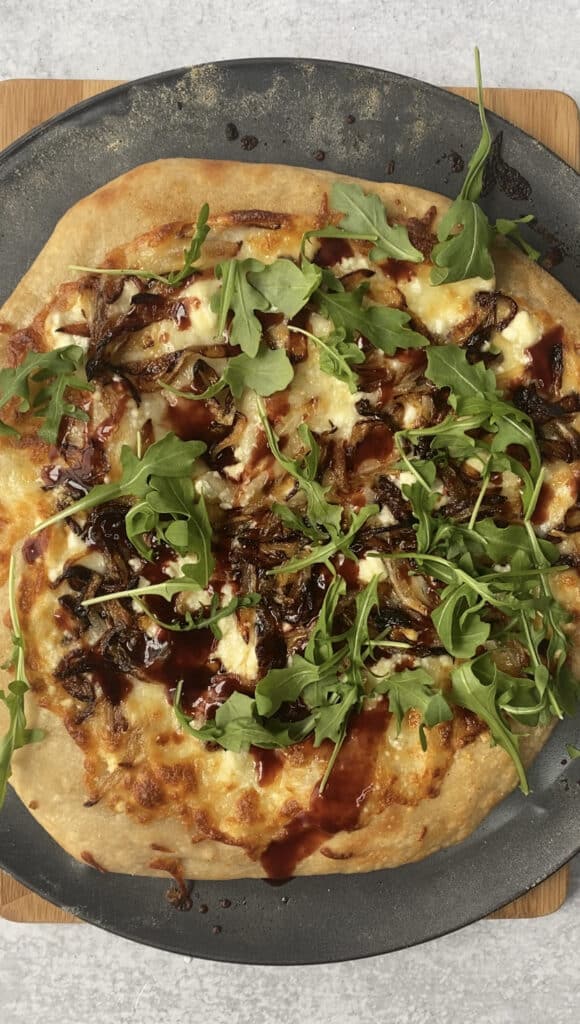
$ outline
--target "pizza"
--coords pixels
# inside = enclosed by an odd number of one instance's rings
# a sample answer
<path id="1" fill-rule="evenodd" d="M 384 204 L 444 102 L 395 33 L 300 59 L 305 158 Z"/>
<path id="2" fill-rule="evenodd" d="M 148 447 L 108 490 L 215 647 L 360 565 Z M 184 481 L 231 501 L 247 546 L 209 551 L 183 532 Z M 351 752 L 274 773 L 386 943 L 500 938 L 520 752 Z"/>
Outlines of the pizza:
<path id="1" fill-rule="evenodd" d="M 292 167 L 171 158 L 137 167 L 71 207 L 1 312 L 0 567 L 5 587 L 2 773 L 38 821 L 73 857 L 106 871 L 217 879 L 367 871 L 417 860 L 468 836 L 496 803 L 518 785 L 527 792 L 527 768 L 559 718 L 576 710 L 579 671 L 574 656 L 578 598 L 579 365 L 580 321 L 575 300 L 515 244 L 517 224 L 490 225 L 477 203 L 477 165 L 456 203 L 414 187 L 368 182 Z"/>

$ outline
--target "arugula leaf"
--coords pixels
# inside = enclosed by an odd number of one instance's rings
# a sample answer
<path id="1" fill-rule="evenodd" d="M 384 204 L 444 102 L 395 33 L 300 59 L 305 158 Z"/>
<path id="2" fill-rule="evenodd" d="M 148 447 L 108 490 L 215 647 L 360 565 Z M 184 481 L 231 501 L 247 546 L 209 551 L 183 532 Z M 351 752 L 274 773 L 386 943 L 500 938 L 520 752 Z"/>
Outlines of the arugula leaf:
<path id="1" fill-rule="evenodd" d="M 481 618 L 480 612 L 485 608 L 485 601 L 479 598 L 467 584 L 461 582 L 457 584 L 450 584 L 442 591 L 440 604 L 432 611 L 432 620 L 443 645 L 449 653 L 458 658 L 471 658 L 476 654 L 478 647 L 486 642 L 490 634 L 491 626 Z"/>
<path id="2" fill-rule="evenodd" d="M 127 598 L 140 600 L 148 596 L 160 596 L 169 601 L 177 594 L 189 591 L 194 591 L 202 589 L 199 566 L 195 563 L 187 563 L 182 566 L 182 575 L 175 578 L 169 578 L 163 582 L 155 584 L 146 584 L 131 589 L 98 595 L 82 602 L 84 608 L 116 600 Z"/>
<path id="3" fill-rule="evenodd" d="M 291 531 L 301 533 L 306 537 L 315 542 L 320 541 L 320 532 L 318 528 L 310 524 L 306 518 L 300 515 L 287 505 L 276 502 L 272 504 L 272 510 L 286 527 Z"/>
<path id="4" fill-rule="evenodd" d="M 319 786 L 319 793 L 323 792 L 345 739 L 348 721 L 353 710 L 360 710 L 365 694 L 363 673 L 366 659 L 372 655 L 372 642 L 369 637 L 369 616 L 374 607 L 378 605 L 378 576 L 371 580 L 355 598 L 354 622 L 344 636 L 333 636 L 333 622 L 339 600 L 346 592 L 346 583 L 341 577 L 335 577 L 327 590 L 317 625 L 311 634 L 305 654 L 320 666 L 320 679 L 305 687 L 302 696 L 312 712 L 315 721 L 314 746 L 318 747 L 325 739 L 335 744 Z M 339 648 L 338 653 L 333 652 L 336 644 Z"/>
<path id="5" fill-rule="evenodd" d="M 262 267 L 258 272 L 252 270 L 248 274 L 248 279 L 251 285 L 264 296 L 270 307 L 281 312 L 287 317 L 291 319 L 305 306 L 313 292 L 319 287 L 322 275 L 321 268 L 304 259 L 300 268 L 289 259 L 280 258 Z"/>
<path id="6" fill-rule="evenodd" d="M 180 270 L 171 272 L 167 275 L 163 275 L 141 269 L 129 268 L 103 268 L 74 265 L 70 265 L 69 269 L 74 271 L 114 277 L 125 276 L 130 276 L 147 281 L 154 281 L 171 286 L 179 284 L 195 272 L 194 265 L 199 258 L 202 246 L 210 230 L 207 222 L 209 215 L 209 205 L 205 202 L 200 209 L 196 224 L 196 228 L 189 247 L 184 252 L 184 265 Z"/>
<path id="7" fill-rule="evenodd" d="M 339 600 L 346 594 L 346 582 L 342 576 L 335 576 L 331 581 L 325 595 L 323 603 L 317 620 L 310 634 L 305 651 L 305 657 L 311 662 L 317 665 L 327 662 L 333 657 L 332 632 L 333 628 L 333 621 Z"/>
<path id="8" fill-rule="evenodd" d="M 338 181 L 333 184 L 331 192 L 331 207 L 344 213 L 340 226 L 352 237 L 355 232 L 357 237 L 374 240 L 375 245 L 370 254 L 373 260 L 384 260 L 388 257 L 417 263 L 423 260 L 423 254 L 413 246 L 409 239 L 407 228 L 401 225 L 389 225 L 385 208 L 379 196 L 374 193 L 365 194 L 359 185 Z"/>
<path id="9" fill-rule="evenodd" d="M 532 246 L 524 239 L 519 230 L 518 224 L 526 224 L 535 220 L 534 214 L 529 214 L 512 220 L 504 218 L 497 218 L 494 226 L 496 233 L 508 238 L 512 242 L 520 248 L 531 260 L 535 261 L 539 260 L 540 252 Z"/>
<path id="10" fill-rule="evenodd" d="M 332 537 L 338 536 L 343 511 L 342 506 L 329 503 L 326 499 L 328 488 L 324 488 L 315 479 L 318 469 L 319 447 L 307 425 L 303 423 L 298 429 L 298 435 L 306 449 L 306 454 L 297 459 L 292 459 L 281 452 L 278 439 L 267 417 L 263 404 L 258 399 L 258 411 L 271 452 L 279 463 L 297 482 L 306 498 L 307 508 L 306 513 L 308 521 L 307 527 L 317 530 L 319 538 L 325 535 Z M 300 522 L 296 519 L 296 525 Z"/>
<path id="11" fill-rule="evenodd" d="M 530 457 L 530 472 L 532 479 L 536 478 L 541 468 L 541 458 L 536 439 L 533 423 L 528 415 L 518 409 L 510 403 L 501 400 L 493 403 L 490 412 L 489 422 L 491 426 L 496 428 L 491 445 L 491 453 L 504 453 L 509 445 L 520 445 L 526 449 Z"/>
<path id="12" fill-rule="evenodd" d="M 472 665 L 474 673 L 483 685 L 497 685 L 497 706 L 503 713 L 519 719 L 529 726 L 534 727 L 539 724 L 548 724 L 552 717 L 547 691 L 549 675 L 545 666 L 538 662 L 533 668 L 524 670 L 526 674 L 519 677 L 511 676 L 499 669 L 494 659 L 494 652 L 488 652 L 473 660 Z"/>
<path id="13" fill-rule="evenodd" d="M 166 383 L 162 387 L 183 399 L 191 401 L 203 401 L 214 397 L 222 391 L 225 387 L 229 387 L 233 395 L 239 399 L 245 389 L 253 390 L 257 394 L 263 397 L 267 397 L 288 387 L 294 377 L 294 369 L 284 349 L 270 349 L 261 341 L 256 357 L 251 357 L 243 353 L 229 359 L 221 377 L 200 394 L 180 390 Z"/>
<path id="14" fill-rule="evenodd" d="M 348 231 L 339 226 L 332 225 L 328 225 L 320 229 L 315 229 L 305 232 L 302 238 L 300 253 L 302 258 L 304 256 L 306 245 L 311 239 L 324 238 L 336 238 L 358 240 L 374 241 L 377 238 L 375 234 L 364 235 L 356 231 Z"/>
<path id="15" fill-rule="evenodd" d="M 547 551 L 541 548 L 539 539 L 536 535 L 530 520 L 532 511 L 528 509 L 524 523 L 529 537 L 534 565 L 539 569 L 541 594 L 540 599 L 536 594 L 533 607 L 534 611 L 540 612 L 543 621 L 545 634 L 548 640 L 546 655 L 547 663 L 555 675 L 558 682 L 567 657 L 569 641 L 564 628 L 569 620 L 569 614 L 555 599 L 547 580 L 546 571 L 550 566 L 550 560 Z M 550 695 L 553 711 L 556 716 L 562 718 L 564 709 L 560 707 L 555 692 L 551 691 Z M 576 702 L 579 695 L 576 689 Z"/>
<path id="16" fill-rule="evenodd" d="M 478 106 L 482 132 L 480 141 L 468 164 L 467 174 L 459 195 L 442 220 L 438 230 L 438 243 L 432 251 L 433 268 L 431 272 L 431 283 L 437 285 L 459 281 L 473 277 L 492 278 L 494 274 L 493 262 L 489 251 L 495 234 L 485 214 L 477 205 L 482 189 L 484 168 L 491 148 L 491 137 L 484 110 L 479 50 L 475 47 L 475 59 L 478 96 Z M 462 228 L 458 234 L 452 233 L 457 226 Z"/>
<path id="17" fill-rule="evenodd" d="M 192 578 L 196 578 L 201 587 L 206 587 L 213 572 L 216 563 L 211 551 L 211 544 L 212 532 L 204 497 L 200 494 L 198 500 L 191 508 L 189 521 L 187 525 L 187 540 L 181 549 L 184 553 L 197 555 L 197 560 L 195 564 L 195 570 L 191 569 L 189 574 Z M 170 546 L 174 535 L 174 524 L 170 524 L 164 533 Z"/>
<path id="18" fill-rule="evenodd" d="M 329 542 L 317 545 L 307 554 L 291 559 L 272 569 L 268 570 L 268 575 L 275 575 L 281 573 L 288 574 L 301 571 L 311 565 L 321 563 L 326 564 L 329 570 L 334 571 L 330 560 L 335 554 L 343 553 L 348 557 L 356 559 L 350 550 L 350 546 L 356 535 L 368 519 L 379 513 L 379 506 L 372 504 L 364 507 L 352 514 L 350 524 L 344 533 L 336 534 Z"/>
<path id="19" fill-rule="evenodd" d="M 40 399 L 40 395 L 36 396 L 33 409 L 35 415 L 42 416 L 44 421 L 38 432 L 38 437 L 47 443 L 52 444 L 57 443 L 61 421 L 65 416 L 85 422 L 89 419 L 88 413 L 78 408 L 71 402 L 66 400 L 65 395 L 68 388 L 72 388 L 76 390 L 93 391 L 95 386 L 72 375 L 64 375 L 57 378 L 52 386 L 43 390 L 43 394 L 46 394 L 46 401 Z"/>
<path id="20" fill-rule="evenodd" d="M 194 462 L 206 449 L 206 445 L 199 441 L 181 441 L 174 433 L 169 433 L 148 448 L 140 460 L 127 445 L 122 446 L 120 459 L 122 472 L 119 480 L 112 483 L 98 485 L 82 498 L 56 513 L 33 529 L 32 534 L 36 533 L 82 511 L 88 510 L 106 502 L 129 496 L 145 498 L 149 488 L 151 476 L 167 479 L 188 477 L 191 473 Z"/>
<path id="21" fill-rule="evenodd" d="M 14 668 L 16 677 L 8 686 L 7 692 L 0 690 L 0 700 L 7 708 L 9 715 L 8 730 L 0 740 L 0 810 L 4 803 L 8 781 L 11 775 L 11 762 L 13 753 L 27 744 L 40 741 L 45 735 L 42 730 L 28 728 L 26 724 L 24 697 L 29 688 L 26 677 L 24 659 L 24 642 L 20 627 L 16 599 L 16 584 L 15 559 L 13 554 L 10 559 L 8 583 L 8 596 L 13 636 L 13 652 L 10 661 Z"/>
<path id="22" fill-rule="evenodd" d="M 294 377 L 294 369 L 284 349 L 271 349 L 261 344 L 255 357 L 251 358 L 245 354 L 241 354 L 229 360 L 223 375 L 222 380 L 229 386 L 235 398 L 240 398 L 245 388 L 252 390 L 261 396 L 267 397 L 288 387 Z"/>
<path id="23" fill-rule="evenodd" d="M 180 708 L 182 681 L 177 686 L 174 699 L 174 710 L 181 727 L 189 734 L 205 742 L 215 742 L 225 748 L 236 752 L 247 751 L 252 745 L 267 749 L 274 749 L 295 744 L 305 737 L 312 728 L 312 719 L 287 724 L 271 718 L 266 726 L 258 718 L 255 699 L 236 691 L 217 709 L 215 719 L 198 728 L 192 727 L 190 720 Z"/>
<path id="24" fill-rule="evenodd" d="M 435 687 L 429 674 L 423 667 L 392 673 L 374 682 L 372 694 L 387 694 L 391 713 L 395 716 L 398 736 L 406 713 L 412 709 L 422 713 L 422 719 L 419 725 L 419 734 L 422 750 L 428 749 L 425 729 L 452 719 L 453 713 L 447 701 L 439 689 Z"/>
<path id="25" fill-rule="evenodd" d="M 174 286 L 191 276 L 194 271 L 194 266 L 201 254 L 201 250 L 210 229 L 207 223 L 209 215 L 209 205 L 205 202 L 200 209 L 197 220 L 195 232 L 189 246 L 184 252 L 184 264 L 180 271 L 169 273 L 167 280 L 170 285 Z"/>
<path id="26" fill-rule="evenodd" d="M 417 537 L 417 549 L 421 552 L 427 552 L 430 547 L 432 535 L 436 525 L 432 515 L 439 496 L 432 489 L 435 482 L 436 468 L 433 462 L 426 462 L 422 468 L 421 481 L 410 485 L 405 483 L 401 489 L 404 497 L 411 502 L 413 513 L 417 521 L 416 531 Z M 414 472 L 417 468 L 417 462 L 415 459 L 411 464 Z"/>
<path id="27" fill-rule="evenodd" d="M 328 765 L 319 790 L 323 790 L 341 745 L 345 738 L 347 721 L 350 713 L 358 702 L 359 696 L 355 688 L 345 683 L 340 683 L 335 684 L 330 692 L 327 700 L 317 708 L 315 714 L 314 747 L 318 747 L 326 740 L 333 742 L 335 746 L 332 757 Z"/>
<path id="28" fill-rule="evenodd" d="M 461 399 L 478 398 L 483 395 L 497 395 L 496 375 L 481 362 L 470 364 L 464 350 L 455 345 L 430 346 L 427 353 L 427 363 L 426 376 L 438 387 L 446 387 L 450 389 L 449 403 L 460 415 L 462 411 Z"/>
<path id="29" fill-rule="evenodd" d="M 455 201 L 442 219 L 437 233 L 439 241 L 433 248 L 431 256 L 434 266 L 431 271 L 430 280 L 433 285 L 447 284 L 471 278 L 479 277 L 488 280 L 494 276 L 494 265 L 489 251 L 494 237 L 494 233 L 485 214 L 475 202 L 459 198 Z M 459 233 L 451 234 L 454 227 L 463 228 Z"/>
<path id="30" fill-rule="evenodd" d="M 44 732 L 40 730 L 27 728 L 24 704 L 24 696 L 30 687 L 24 679 L 16 679 L 9 684 L 7 692 L 0 690 L 0 700 L 7 707 L 10 717 L 7 732 L 0 740 L 0 810 L 5 800 L 8 781 L 11 775 L 11 761 L 13 753 L 17 750 L 31 743 L 40 741 L 44 736 Z"/>
<path id="31" fill-rule="evenodd" d="M 254 311 L 279 310 L 291 318 L 307 303 L 311 295 L 320 283 L 322 270 L 305 260 L 301 269 L 289 259 L 279 259 L 268 265 L 253 259 L 231 259 L 216 266 L 216 276 L 222 280 L 222 287 L 211 299 L 212 310 L 218 314 L 217 335 L 223 334 L 229 310 L 234 313 L 230 328 L 229 341 L 231 345 L 239 345 L 248 357 L 256 357 L 263 329 Z"/>
<path id="32" fill-rule="evenodd" d="M 301 694 L 305 687 L 317 681 L 319 677 L 319 668 L 299 655 L 294 655 L 290 664 L 286 668 L 278 669 L 271 669 L 257 684 L 255 693 L 256 709 L 260 715 L 270 717 L 278 711 L 282 703 L 295 701 Z"/>
<path id="33" fill-rule="evenodd" d="M 225 605 L 220 607 L 218 594 L 213 593 L 208 614 L 194 618 L 190 611 L 186 611 L 181 621 L 173 622 L 167 622 L 158 618 L 150 609 L 145 600 L 139 597 L 134 598 L 140 605 L 145 613 L 158 625 L 163 629 L 175 632 L 186 632 L 209 628 L 218 641 L 223 637 L 218 623 L 223 619 L 230 617 L 238 608 L 255 607 L 261 600 L 260 594 L 254 593 L 234 597 Z"/>
<path id="34" fill-rule="evenodd" d="M 365 362 L 365 355 L 353 341 L 346 340 L 346 330 L 342 327 L 334 330 L 323 337 L 316 336 L 310 332 L 290 325 L 289 330 L 307 337 L 319 348 L 319 364 L 322 371 L 347 384 L 352 394 L 358 390 L 358 377 L 352 368 L 351 364 L 358 365 Z"/>
<path id="35" fill-rule="evenodd" d="M 396 433 L 395 440 L 405 466 L 410 471 L 415 473 L 414 469 L 417 465 L 417 459 L 410 463 L 404 456 L 404 441 L 408 441 L 415 445 L 423 438 L 431 438 L 430 448 L 434 454 L 446 450 L 451 458 L 461 460 L 477 455 L 479 451 L 479 446 L 474 438 L 466 432 L 480 427 L 486 422 L 489 412 L 487 405 L 482 402 L 480 410 L 472 415 L 468 416 L 457 416 L 450 413 L 444 420 L 432 427 L 411 428 Z"/>
<path id="36" fill-rule="evenodd" d="M 570 744 L 566 744 L 566 749 L 569 757 L 572 759 L 580 758 L 580 749 Z"/>
<path id="37" fill-rule="evenodd" d="M 42 440 L 52 444 L 56 441 L 61 420 L 65 416 L 87 421 L 89 416 L 73 404 L 65 400 L 65 393 L 68 388 L 93 392 L 94 386 L 74 373 L 83 362 L 84 352 L 81 346 L 70 345 L 43 353 L 29 352 L 17 367 L 0 369 L 0 409 L 12 399 L 18 399 L 17 410 L 21 413 L 31 412 L 33 416 L 42 417 L 46 420 L 37 433 Z M 19 432 L 13 427 L 0 421 L 1 433 L 19 436 Z"/>
<path id="38" fill-rule="evenodd" d="M 509 445 L 516 444 L 525 447 L 530 457 L 530 473 L 533 480 L 540 471 L 541 459 L 532 422 L 529 416 L 504 399 L 497 387 L 495 375 L 480 362 L 469 364 L 465 351 L 454 345 L 430 347 L 427 354 L 426 376 L 438 387 L 450 387 L 449 403 L 459 416 L 466 417 L 462 425 L 464 430 L 484 427 L 494 434 L 490 447 L 492 453 L 503 454 Z M 422 431 L 424 435 L 448 432 L 447 436 L 462 426 L 460 421 L 446 420 L 437 427 Z M 416 436 L 416 432 L 409 431 L 408 436 Z M 447 441 L 441 440 L 443 446 Z"/>
<path id="39" fill-rule="evenodd" d="M 429 343 L 427 339 L 407 326 L 410 320 L 410 315 L 404 311 L 383 306 L 371 306 L 363 307 L 362 303 L 367 287 L 364 283 L 351 292 L 340 290 L 330 292 L 318 291 L 313 295 L 313 300 L 322 314 L 331 319 L 337 329 L 344 329 L 346 341 L 352 342 L 356 336 L 362 335 L 387 355 L 393 355 L 397 349 L 424 347 Z"/>
<path id="40" fill-rule="evenodd" d="M 300 268 L 290 260 L 282 258 L 266 265 L 255 259 L 231 259 L 216 266 L 216 276 L 222 280 L 222 288 L 212 297 L 211 306 L 218 316 L 217 335 L 223 334 L 229 310 L 233 311 L 229 337 L 230 344 L 239 345 L 247 356 L 254 357 L 257 353 L 263 328 L 254 311 L 279 310 L 288 318 L 294 317 L 306 304 L 320 283 L 323 271 L 305 259 Z"/>
<path id="41" fill-rule="evenodd" d="M 159 516 L 146 499 L 130 507 L 125 516 L 126 536 L 141 557 L 150 561 L 152 557 L 150 548 L 143 539 L 144 535 L 155 532 L 159 522 Z"/>
<path id="42" fill-rule="evenodd" d="M 349 660 L 348 677 L 349 681 L 354 682 L 357 687 L 362 688 L 364 663 L 371 653 L 371 642 L 369 638 L 369 618 L 371 613 L 379 604 L 378 592 L 379 576 L 375 576 L 355 597 L 355 611 L 353 624 L 347 635 L 348 654 Z"/>
<path id="43" fill-rule="evenodd" d="M 484 169 L 491 149 L 491 137 L 486 118 L 483 97 L 479 51 L 476 47 L 475 56 L 479 114 L 481 125 L 481 139 L 468 164 L 467 174 L 459 195 L 442 220 L 438 232 L 439 241 L 432 251 L 431 283 L 437 285 L 458 281 L 478 276 L 488 280 L 494 276 L 494 269 L 490 249 L 497 234 L 506 236 L 523 250 L 530 259 L 537 260 L 540 254 L 521 236 L 518 225 L 533 220 L 532 214 L 514 220 L 499 218 L 493 226 L 477 204 L 481 195 Z M 460 233 L 455 233 L 455 228 L 461 228 Z"/>
<path id="44" fill-rule="evenodd" d="M 233 346 L 238 345 L 249 357 L 257 356 L 263 326 L 255 315 L 255 311 L 266 311 L 269 307 L 269 301 L 251 283 L 247 277 L 251 271 L 254 275 L 265 269 L 264 265 L 252 258 L 243 260 L 231 259 L 217 265 L 215 272 L 217 278 L 222 280 L 222 287 L 211 298 L 211 308 L 217 314 L 218 320 L 216 333 L 219 337 L 224 332 L 229 311 L 234 311 L 229 332 L 229 343 Z"/>
<path id="45" fill-rule="evenodd" d="M 319 794 L 323 793 L 340 751 L 346 737 L 347 727 L 351 712 L 361 704 L 361 696 L 354 687 L 339 682 L 333 690 L 327 703 L 319 707 L 316 712 L 315 719 L 314 747 L 319 747 L 325 739 L 333 742 L 334 746 L 318 789 Z"/>
<path id="46" fill-rule="evenodd" d="M 196 555 L 197 577 L 201 586 L 206 587 L 212 574 L 215 562 L 211 552 L 212 533 L 204 497 L 196 494 L 193 482 L 189 477 L 170 479 L 151 477 L 150 488 L 142 502 L 130 509 L 126 516 L 127 536 L 142 556 L 151 561 L 152 552 L 141 539 L 144 533 L 155 532 L 159 540 L 164 542 L 180 554 Z"/>
<path id="47" fill-rule="evenodd" d="M 470 664 L 466 662 L 453 671 L 451 697 L 455 703 L 473 712 L 488 724 L 493 740 L 505 750 L 513 760 L 520 782 L 520 787 L 525 794 L 530 793 L 525 770 L 518 748 L 518 737 L 512 733 L 505 722 L 497 705 L 497 681 L 490 685 L 484 685 L 479 681 Z"/>
<path id="48" fill-rule="evenodd" d="M 480 141 L 468 164 L 467 174 L 460 192 L 460 198 L 468 201 L 475 202 L 479 199 L 482 191 L 484 170 L 491 148 L 491 136 L 485 114 L 483 98 L 482 80 L 479 49 L 475 46 L 475 65 L 478 96 L 478 107 L 482 133 Z"/>
<path id="49" fill-rule="evenodd" d="M 476 523 L 473 529 L 482 541 L 486 555 L 492 563 L 503 564 L 512 562 L 519 553 L 524 556 L 526 565 L 534 565 L 535 547 L 531 542 L 529 532 L 523 524 L 512 524 L 500 527 L 491 519 L 484 519 Z M 559 558 L 559 554 L 557 546 L 543 539 L 538 539 L 539 548 L 544 558 L 551 564 L 555 564 Z"/>

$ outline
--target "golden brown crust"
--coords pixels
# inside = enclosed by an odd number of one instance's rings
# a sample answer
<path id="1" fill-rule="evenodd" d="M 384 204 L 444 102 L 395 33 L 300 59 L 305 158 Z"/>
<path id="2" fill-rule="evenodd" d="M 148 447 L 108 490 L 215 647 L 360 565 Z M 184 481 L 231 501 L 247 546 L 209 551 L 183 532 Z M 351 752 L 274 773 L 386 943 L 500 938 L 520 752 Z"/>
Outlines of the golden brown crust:
<path id="1" fill-rule="evenodd" d="M 62 217 L 44 248 L 0 311 L 0 320 L 15 325 L 31 321 L 49 300 L 63 281 L 71 278 L 70 265 L 100 266 L 116 247 L 126 247 L 127 240 L 174 222 L 194 223 L 202 202 L 208 201 L 214 219 L 233 210 L 261 210 L 267 195 L 269 211 L 315 218 L 332 182 L 340 176 L 331 173 L 277 165 L 195 160 L 176 158 L 142 165 L 114 180 L 76 204 Z M 356 181 L 379 194 L 392 217 L 422 217 L 434 203 L 444 212 L 450 201 L 420 189 L 388 183 L 371 183 L 344 177 L 347 181 Z"/>
<path id="2" fill-rule="evenodd" d="M 292 818 L 308 810 L 311 791 L 326 755 L 301 746 L 285 753 L 284 786 L 277 790 L 259 789 L 252 755 L 217 755 L 230 763 L 232 780 L 211 785 L 218 763 L 215 753 L 187 740 L 188 763 L 177 766 L 174 754 L 152 756 L 147 737 L 137 737 L 136 748 L 143 758 L 136 770 L 129 764 L 125 738 L 120 734 L 112 747 L 110 730 L 101 750 L 87 747 L 87 734 L 69 718 L 68 725 L 42 706 L 42 648 L 51 634 L 35 637 L 33 627 L 42 590 L 40 578 L 23 607 L 24 626 L 30 638 L 31 680 L 38 696 L 27 696 L 29 725 L 45 729 L 46 739 L 15 754 L 13 785 L 36 818 L 72 856 L 101 865 L 106 870 L 151 875 L 163 870 L 157 851 L 162 848 L 180 863 L 184 876 L 203 878 L 261 877 L 266 873 L 258 858 L 265 836 L 274 841 L 289 839 Z M 73 206 L 58 224 L 50 240 L 0 312 L 3 338 L 40 316 L 60 285 L 71 277 L 70 264 L 122 266 L 137 251 L 143 267 L 180 254 L 187 227 L 194 223 L 202 201 L 209 202 L 214 226 L 265 227 L 276 250 L 295 239 L 298 224 L 315 223 L 335 174 L 285 167 L 176 159 L 140 166 Z M 421 754 L 415 729 L 408 720 L 401 736 L 410 767 L 406 773 L 394 724 L 390 724 L 374 770 L 374 792 L 354 829 L 317 837 L 310 852 L 292 868 L 298 874 L 368 871 L 416 860 L 466 837 L 517 782 L 509 756 L 458 714 L 452 724 L 437 727 L 419 772 L 416 767 Z M 580 343 L 578 304 L 551 278 L 509 247 L 500 246 L 497 255 L 497 285 L 503 292 L 522 298 L 528 309 L 557 310 L 571 345 Z M 0 498 L 0 522 L 4 529 L 0 549 L 0 572 L 6 573 L 9 550 L 45 511 L 30 497 L 40 456 L 32 441 L 12 486 L 18 502 Z M 424 217 L 434 204 L 439 218 L 449 204 L 445 198 L 405 185 L 359 182 L 381 196 L 392 218 Z M 124 813 L 116 813 L 106 799 L 88 807 L 84 757 L 92 765 L 86 777 L 97 778 L 104 748 L 120 763 L 117 784 L 125 793 Z M 134 701 L 154 699 L 159 705 L 158 734 L 171 736 L 175 733 L 171 712 L 157 694 L 151 699 L 151 684 L 142 684 L 133 690 Z M 548 737 L 550 728 L 535 731 L 521 743 L 525 760 L 530 761 Z M 3 352 L 3 361 L 17 362 L 35 342 L 31 335 L 20 335 L 19 352 Z M 14 456 L 5 445 L 0 457 L 14 474 Z"/>
<path id="3" fill-rule="evenodd" d="M 181 862 L 184 877 L 215 879 L 267 876 L 259 860 L 252 858 L 252 851 L 206 833 L 192 840 L 192 829 L 175 817 L 138 823 L 103 806 L 86 807 L 82 751 L 70 740 L 63 723 L 28 699 L 26 712 L 33 727 L 43 728 L 47 734 L 42 743 L 24 748 L 15 754 L 13 783 L 20 797 L 43 827 L 73 856 L 82 860 L 81 851 L 87 851 L 106 870 L 134 874 L 160 874 L 159 868 L 152 867 L 156 846 L 162 845 Z M 412 804 L 392 801 L 383 793 L 384 809 L 355 831 L 336 834 L 295 865 L 292 873 L 299 875 L 364 872 L 415 861 L 469 836 L 491 809 L 513 789 L 517 780 L 512 763 L 499 747 L 491 747 L 487 731 L 456 752 L 439 791 Z M 550 727 L 528 736 L 522 745 L 524 760 L 529 764 L 552 732 Z"/>

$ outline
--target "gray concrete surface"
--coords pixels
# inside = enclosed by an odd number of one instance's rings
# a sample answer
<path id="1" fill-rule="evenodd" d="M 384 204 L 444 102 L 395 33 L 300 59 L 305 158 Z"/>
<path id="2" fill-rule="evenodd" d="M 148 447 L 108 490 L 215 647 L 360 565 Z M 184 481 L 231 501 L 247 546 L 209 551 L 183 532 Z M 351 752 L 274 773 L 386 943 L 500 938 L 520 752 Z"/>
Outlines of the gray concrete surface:
<path id="1" fill-rule="evenodd" d="M 362 962 L 307 968 L 263 968 L 210 964 L 143 948 L 86 926 L 31 926 L 0 922 L 0 1021 L 4 1024 L 78 1024 L 84 1020 L 96 1024 L 199 1024 L 308 1024 L 312 1021 L 412 1024 L 533 1024 L 577 1022 L 579 1013 L 580 860 L 575 861 L 570 899 L 557 914 L 533 921 L 487 921 L 415 949 Z M 573 0 L 554 3 L 505 0 L 414 0 L 410 2 L 272 0 L 268 1 L 152 0 L 142 4 L 120 0 L 30 0 L 25 4 L 0 0 L 0 76 L 130 78 L 189 63 L 243 56 L 321 56 L 379 66 L 441 84 L 465 84 L 472 81 L 472 45 L 479 43 L 487 85 L 562 89 L 580 100 L 580 6 Z"/>

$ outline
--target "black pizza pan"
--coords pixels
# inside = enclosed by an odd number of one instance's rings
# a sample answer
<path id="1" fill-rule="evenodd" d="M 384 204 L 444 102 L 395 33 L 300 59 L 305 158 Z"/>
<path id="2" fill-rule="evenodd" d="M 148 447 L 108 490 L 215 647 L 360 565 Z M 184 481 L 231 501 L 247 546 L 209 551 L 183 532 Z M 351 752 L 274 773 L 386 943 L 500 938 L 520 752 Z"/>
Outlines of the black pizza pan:
<path id="1" fill-rule="evenodd" d="M 0 156 L 0 303 L 8 296 L 47 239 L 57 220 L 76 200 L 139 163 L 163 157 L 188 156 L 319 167 L 376 180 L 391 179 L 455 196 L 461 181 L 460 169 L 479 139 L 479 119 L 474 105 L 441 89 L 380 70 L 338 63 L 279 59 L 226 62 L 173 71 L 123 85 L 75 107 L 21 138 Z M 276 887 L 262 881 L 193 882 L 191 911 L 179 913 L 166 898 L 167 881 L 99 873 L 67 856 L 36 823 L 11 790 L 0 819 L 0 865 L 35 892 L 86 920 L 128 938 L 195 957 L 258 964 L 308 964 L 370 956 L 410 946 L 461 927 L 506 904 L 555 871 L 580 849 L 580 762 L 566 759 L 565 745 L 580 740 L 580 716 L 559 724 L 531 770 L 532 796 L 525 798 L 517 791 L 496 808 L 468 840 L 412 865 L 356 876 L 324 876 L 293 880 Z M 580 252 L 580 190 L 576 173 L 542 145 L 498 117 L 488 115 L 493 136 L 504 133 L 485 206 L 490 215 L 515 217 L 534 211 L 538 226 L 528 237 L 550 256 L 554 275 L 578 297 Z"/>

